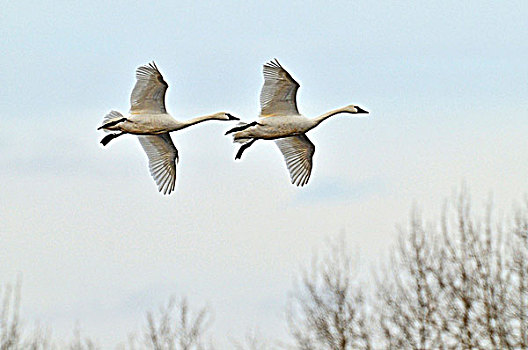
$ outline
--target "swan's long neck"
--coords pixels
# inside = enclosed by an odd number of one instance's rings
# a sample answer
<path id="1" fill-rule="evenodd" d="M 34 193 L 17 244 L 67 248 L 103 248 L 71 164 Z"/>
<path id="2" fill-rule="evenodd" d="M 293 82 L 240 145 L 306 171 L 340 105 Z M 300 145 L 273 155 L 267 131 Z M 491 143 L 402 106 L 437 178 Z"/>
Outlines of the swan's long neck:
<path id="1" fill-rule="evenodd" d="M 342 113 L 351 113 L 345 108 L 347 107 L 342 107 L 344 108 L 339 108 L 328 112 L 321 115 L 317 117 L 312 119 L 313 126 L 311 127 L 313 128 L 317 126 L 322 122 L 327 119 L 335 115 Z"/>
<path id="2" fill-rule="evenodd" d="M 178 123 L 178 129 L 182 129 L 199 123 L 209 120 L 219 120 L 218 116 L 215 114 L 211 115 L 207 115 L 194 118 L 184 121 Z"/>

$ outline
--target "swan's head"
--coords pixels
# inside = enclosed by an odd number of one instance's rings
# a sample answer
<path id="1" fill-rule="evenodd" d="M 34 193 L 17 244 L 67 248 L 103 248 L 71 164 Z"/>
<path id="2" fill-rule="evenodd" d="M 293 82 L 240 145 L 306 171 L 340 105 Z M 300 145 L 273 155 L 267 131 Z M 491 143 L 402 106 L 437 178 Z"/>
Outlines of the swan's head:
<path id="1" fill-rule="evenodd" d="M 369 114 L 369 112 L 356 105 L 349 105 L 343 109 L 343 113 L 344 112 L 355 114 Z"/>
<path id="2" fill-rule="evenodd" d="M 213 116 L 215 116 L 215 119 L 222 120 L 240 120 L 239 118 L 235 117 L 231 114 L 226 112 L 219 112 L 221 113 L 217 113 Z"/>

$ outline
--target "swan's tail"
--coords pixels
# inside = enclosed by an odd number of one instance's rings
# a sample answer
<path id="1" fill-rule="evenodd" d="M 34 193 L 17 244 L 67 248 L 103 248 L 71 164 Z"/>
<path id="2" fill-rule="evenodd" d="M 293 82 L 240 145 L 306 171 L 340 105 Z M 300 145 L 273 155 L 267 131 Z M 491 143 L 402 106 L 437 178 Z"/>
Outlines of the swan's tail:
<path id="1" fill-rule="evenodd" d="M 102 126 L 99 127 L 98 130 L 102 129 L 107 132 L 109 132 L 113 130 L 118 130 L 120 129 L 115 127 L 116 125 L 122 122 L 127 121 L 127 119 L 119 112 L 113 110 L 104 117 Z"/>

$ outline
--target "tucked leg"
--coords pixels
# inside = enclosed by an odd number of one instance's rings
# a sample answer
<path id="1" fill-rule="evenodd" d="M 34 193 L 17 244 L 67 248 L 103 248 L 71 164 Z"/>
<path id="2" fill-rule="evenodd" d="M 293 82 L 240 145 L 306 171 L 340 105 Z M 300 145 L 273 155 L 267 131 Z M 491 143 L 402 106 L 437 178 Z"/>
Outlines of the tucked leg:
<path id="1" fill-rule="evenodd" d="M 257 139 L 252 139 L 252 140 L 248 142 L 243 144 L 239 149 L 235 157 L 235 159 L 241 159 L 241 157 L 244 151 L 252 145 L 256 140 Z"/>
<path id="2" fill-rule="evenodd" d="M 98 128 L 98 130 L 112 127 L 122 122 L 126 122 L 128 120 L 125 118 L 120 118 L 122 119 L 115 120 L 107 123 Z"/>
<path id="3" fill-rule="evenodd" d="M 106 146 L 111 140 L 120 136 L 124 134 L 124 132 L 120 132 L 122 133 L 118 133 L 110 134 L 104 137 L 100 142 L 103 146 Z"/>
<path id="4" fill-rule="evenodd" d="M 224 134 L 227 135 L 231 133 L 241 131 L 253 126 L 258 125 L 262 125 L 255 121 L 247 124 L 237 126 L 229 130 Z"/>

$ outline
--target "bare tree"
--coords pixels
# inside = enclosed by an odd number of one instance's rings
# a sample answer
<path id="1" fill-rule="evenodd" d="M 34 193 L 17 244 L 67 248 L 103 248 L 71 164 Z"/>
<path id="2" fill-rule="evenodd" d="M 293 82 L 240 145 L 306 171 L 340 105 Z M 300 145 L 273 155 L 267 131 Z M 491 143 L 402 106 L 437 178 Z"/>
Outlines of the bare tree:
<path id="1" fill-rule="evenodd" d="M 442 330 L 445 326 L 441 311 L 442 299 L 441 291 L 443 286 L 434 278 L 433 271 L 439 271 L 444 267 L 440 262 L 441 257 L 437 254 L 438 240 L 433 236 L 429 235 L 418 215 L 414 212 L 409 225 L 407 235 L 400 233 L 397 248 L 392 254 L 389 266 L 384 272 L 378 282 L 378 298 L 377 310 L 379 326 L 382 334 L 384 348 L 395 349 L 425 349 L 436 348 L 435 344 L 441 344 L 446 340 L 442 338 Z"/>
<path id="2" fill-rule="evenodd" d="M 508 306 L 500 315 L 502 316 L 501 321 L 506 325 L 503 336 L 507 341 L 511 348 L 515 348 L 528 349 L 528 197 L 522 207 L 518 209 L 514 219 L 512 234 L 509 238 L 509 251 L 511 255 L 507 263 L 509 274 L 509 286 L 505 304 Z"/>
<path id="3" fill-rule="evenodd" d="M 177 305 L 172 298 L 165 307 L 160 308 L 159 313 L 156 317 L 151 311 L 147 315 L 147 326 L 144 335 L 144 344 L 147 349 L 160 350 L 201 350 L 213 348 L 210 342 L 206 342 L 205 336 L 210 323 L 210 313 L 204 308 L 193 314 L 189 309 L 188 302 L 184 299 Z M 131 344 L 132 349 L 136 348 L 135 345 Z"/>
<path id="4" fill-rule="evenodd" d="M 147 315 L 147 324 L 144 335 L 144 339 L 141 343 L 131 337 L 128 346 L 129 350 L 140 349 L 167 350 L 199 350 L 214 349 L 210 341 L 206 341 L 205 337 L 210 321 L 210 315 L 206 309 L 202 309 L 195 313 L 191 312 L 185 298 L 177 305 L 172 298 L 165 307 L 160 308 L 158 316 L 150 312 Z M 82 336 L 78 325 L 74 330 L 73 338 L 68 342 L 57 341 L 51 338 L 50 331 L 37 327 L 27 336 L 23 335 L 19 314 L 20 304 L 20 281 L 13 287 L 8 285 L 0 290 L 0 297 L 2 301 L 0 308 L 0 350 L 53 350 L 58 349 L 81 350 L 95 350 L 100 348 L 93 341 L 86 337 Z"/>
<path id="5" fill-rule="evenodd" d="M 68 347 L 69 350 L 96 350 L 100 348 L 90 339 L 85 337 L 84 338 L 81 334 L 80 327 L 81 326 L 77 325 L 74 330 L 74 335 Z"/>
<path id="6" fill-rule="evenodd" d="M 389 271 L 379 282 L 379 325 L 383 347 L 389 348 L 432 349 L 503 349 L 526 348 L 526 310 L 528 274 L 526 261 L 528 249 L 526 238 L 526 216 L 518 215 L 515 226 L 508 228 L 500 221 L 495 219 L 490 205 L 479 218 L 471 213 L 469 195 L 462 193 L 454 206 L 446 205 L 441 220 L 435 225 L 426 225 L 419 215 L 414 214 L 407 229 L 401 232 L 398 248 L 392 257 Z"/>
<path id="7" fill-rule="evenodd" d="M 54 350 L 58 348 L 53 342 L 52 337 L 51 339 L 50 331 L 42 329 L 42 328 L 37 326 L 34 330 L 32 334 L 26 339 L 21 349 L 34 350 Z"/>
<path id="8" fill-rule="evenodd" d="M 0 310 L 0 350 L 18 349 L 20 347 L 21 339 L 21 328 L 19 316 L 20 300 L 20 282 L 17 282 L 15 287 L 8 285 L 0 289 L 0 294 L 2 302 Z"/>
<path id="9" fill-rule="evenodd" d="M 314 256 L 311 265 L 301 275 L 290 297 L 287 313 L 288 328 L 293 341 L 289 347 L 283 343 L 272 343 L 251 333 L 241 342 L 232 342 L 235 348 L 253 350 L 270 350 L 279 347 L 307 350 L 394 349 L 528 349 L 528 199 L 518 209 L 512 220 L 499 219 L 490 205 L 478 215 L 471 210 L 469 195 L 463 193 L 450 204 L 446 204 L 439 219 L 427 224 L 415 209 L 407 226 L 400 229 L 399 238 L 387 265 L 377 277 L 375 293 L 367 294 L 373 290 L 363 288 L 370 280 L 360 279 L 354 259 L 348 253 L 343 237 L 329 242 L 322 254 Z M 213 347 L 207 331 L 212 318 L 206 308 L 192 311 L 184 298 L 179 304 L 172 299 L 156 313 L 149 312 L 144 332 L 140 340 L 131 338 L 127 349 L 180 350 L 204 350 Z M 23 331 L 20 316 L 20 281 L 13 287 L 8 285 L 0 289 L 0 350 L 51 350 L 55 349 L 92 350 L 99 348 L 90 339 L 82 337 L 77 327 L 72 341 L 59 343 L 51 338 L 49 330 L 43 331 L 38 327 L 28 336 Z"/>
<path id="10" fill-rule="evenodd" d="M 314 349 L 371 349 L 371 344 L 363 292 L 360 287 L 352 259 L 347 255 L 344 240 L 344 239 L 328 244 L 328 248 L 322 258 L 314 257 L 310 270 L 304 273 L 292 296 L 287 314 L 290 333 L 294 339 L 296 348 L 305 350 Z"/>
<path id="11" fill-rule="evenodd" d="M 237 350 L 270 350 L 278 348 L 265 340 L 260 336 L 257 331 L 249 331 L 245 336 L 244 341 L 237 341 L 233 340 L 232 342 Z"/>

